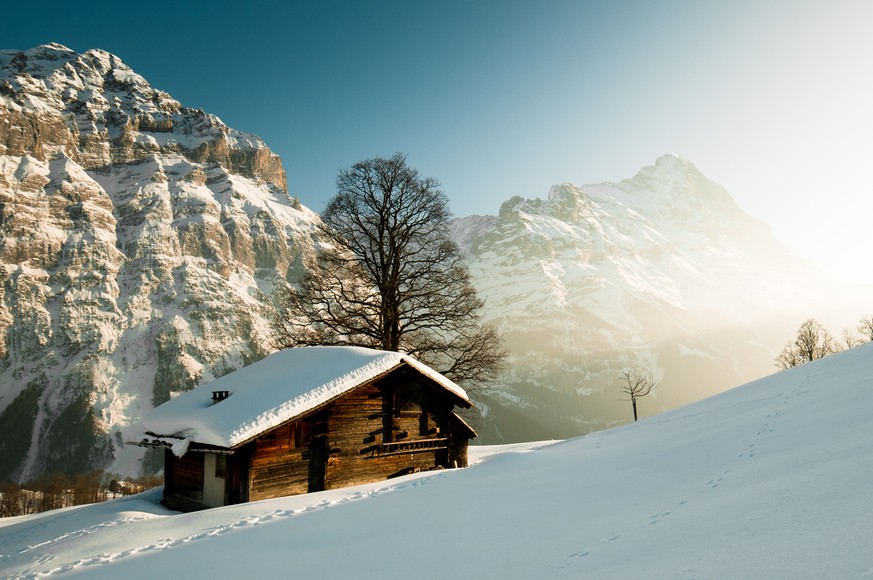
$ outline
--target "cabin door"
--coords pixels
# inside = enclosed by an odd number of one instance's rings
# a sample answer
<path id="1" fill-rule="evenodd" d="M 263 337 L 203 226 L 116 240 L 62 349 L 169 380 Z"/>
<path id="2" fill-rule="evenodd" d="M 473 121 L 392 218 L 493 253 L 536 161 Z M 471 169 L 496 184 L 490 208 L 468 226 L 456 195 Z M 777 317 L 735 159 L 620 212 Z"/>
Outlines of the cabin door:
<path id="1" fill-rule="evenodd" d="M 322 435 L 313 438 L 310 447 L 310 452 L 308 478 L 308 492 L 321 491 L 325 489 L 325 475 L 328 456 L 327 437 Z"/>
<path id="2" fill-rule="evenodd" d="M 242 458 L 239 453 L 228 458 L 227 465 L 226 488 L 226 505 L 242 503 L 248 501 L 247 495 L 248 469 L 248 458 Z"/>

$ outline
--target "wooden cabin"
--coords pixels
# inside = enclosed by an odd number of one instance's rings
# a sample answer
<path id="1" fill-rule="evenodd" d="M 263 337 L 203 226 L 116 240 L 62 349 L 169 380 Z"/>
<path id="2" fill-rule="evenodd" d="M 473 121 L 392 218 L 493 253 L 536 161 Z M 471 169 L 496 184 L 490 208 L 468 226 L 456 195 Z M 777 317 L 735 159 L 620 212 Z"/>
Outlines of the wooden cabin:
<path id="1" fill-rule="evenodd" d="M 138 446 L 166 447 L 164 503 L 171 508 L 185 511 L 369 483 L 417 471 L 467 466 L 467 444 L 476 434 L 454 411 L 472 406 L 462 388 L 406 354 L 353 347 L 309 347 L 281 350 L 263 360 L 183 394 L 156 408 L 143 421 Z"/>

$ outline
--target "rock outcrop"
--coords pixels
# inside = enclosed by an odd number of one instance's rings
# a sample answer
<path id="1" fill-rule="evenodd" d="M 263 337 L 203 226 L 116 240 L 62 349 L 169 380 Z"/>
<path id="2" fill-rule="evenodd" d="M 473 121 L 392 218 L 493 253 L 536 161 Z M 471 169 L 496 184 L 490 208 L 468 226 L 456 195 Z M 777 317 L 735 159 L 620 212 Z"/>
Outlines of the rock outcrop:
<path id="1" fill-rule="evenodd" d="M 267 355 L 275 293 L 305 271 L 314 258 L 318 217 L 288 195 L 281 161 L 258 137 L 229 128 L 213 115 L 185 107 L 164 92 L 155 89 L 112 54 L 97 49 L 80 54 L 53 43 L 26 51 L 0 51 L 0 421 L 5 430 L 0 442 L 0 479 L 27 480 L 49 471 L 77 472 L 101 466 L 130 476 L 160 466 L 136 447 L 122 446 L 124 427 L 176 393 Z"/>

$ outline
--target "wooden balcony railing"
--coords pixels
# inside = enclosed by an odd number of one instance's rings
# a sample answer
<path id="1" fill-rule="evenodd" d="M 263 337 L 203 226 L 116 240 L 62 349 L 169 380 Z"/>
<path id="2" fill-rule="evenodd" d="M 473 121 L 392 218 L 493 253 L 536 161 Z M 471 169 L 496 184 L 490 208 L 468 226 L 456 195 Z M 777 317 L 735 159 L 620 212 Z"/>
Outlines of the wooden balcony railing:
<path id="1" fill-rule="evenodd" d="M 424 439 L 383 443 L 379 446 L 378 455 L 391 455 L 407 453 L 412 453 L 418 451 L 429 451 L 447 448 L 447 438 L 434 438 L 430 439 Z"/>

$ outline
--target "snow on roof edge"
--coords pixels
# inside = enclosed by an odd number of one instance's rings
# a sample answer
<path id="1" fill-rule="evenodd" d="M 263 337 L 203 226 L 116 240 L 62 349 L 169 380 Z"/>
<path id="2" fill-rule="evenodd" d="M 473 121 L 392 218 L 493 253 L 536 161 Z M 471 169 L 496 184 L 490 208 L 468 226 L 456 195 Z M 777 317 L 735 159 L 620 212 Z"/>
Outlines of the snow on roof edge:
<path id="1" fill-rule="evenodd" d="M 204 384 L 157 407 L 140 422 L 138 432 L 133 434 L 131 444 L 168 446 L 178 456 L 184 455 L 190 443 L 195 443 L 230 448 L 246 443 L 265 432 L 330 402 L 359 386 L 388 373 L 405 364 L 468 404 L 472 404 L 464 389 L 449 379 L 407 354 L 356 347 L 337 347 L 303 347 L 274 353 L 263 360 Z M 330 360 L 348 361 L 350 354 L 352 360 L 363 356 L 362 364 L 355 366 L 344 365 L 340 361 L 337 376 L 323 375 L 319 381 L 310 384 L 308 390 L 289 395 L 288 399 L 276 398 L 276 370 L 294 372 L 298 367 L 285 367 L 286 362 L 298 362 L 316 359 L 324 366 L 325 356 Z M 221 406 L 212 404 L 210 397 L 211 388 L 227 388 L 238 372 L 239 379 L 256 388 L 245 388 Z M 267 377 L 266 392 L 250 379 L 254 376 Z M 262 393 L 273 400 L 263 405 Z M 272 365 L 266 361 L 278 354 Z M 231 389 L 232 396 L 239 389 Z"/>
<path id="2" fill-rule="evenodd" d="M 297 397 L 273 409 L 266 411 L 253 420 L 241 425 L 231 433 L 227 439 L 230 447 L 235 447 L 252 439 L 265 431 L 330 402 L 364 383 L 391 372 L 404 362 L 424 375 L 469 403 L 470 401 L 465 391 L 455 383 L 429 367 L 404 353 L 385 351 L 383 355 L 365 365 L 338 377 Z"/>
<path id="3" fill-rule="evenodd" d="M 454 382 L 438 372 L 407 354 L 401 352 L 401 359 L 412 367 L 443 387 L 457 395 L 470 404 L 471 402 L 465 390 Z"/>

